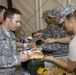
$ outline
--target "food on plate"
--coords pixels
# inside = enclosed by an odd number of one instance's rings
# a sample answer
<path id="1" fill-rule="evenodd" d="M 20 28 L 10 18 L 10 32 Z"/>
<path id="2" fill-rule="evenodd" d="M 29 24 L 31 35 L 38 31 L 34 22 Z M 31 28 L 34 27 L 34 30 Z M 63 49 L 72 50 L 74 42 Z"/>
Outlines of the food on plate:
<path id="1" fill-rule="evenodd" d="M 39 67 L 37 70 L 38 75 L 50 75 L 47 69 L 42 67 Z"/>
<path id="2" fill-rule="evenodd" d="M 44 57 L 43 53 L 39 50 L 35 51 L 30 50 L 29 52 L 28 50 L 28 52 L 30 59 L 40 59 Z"/>
<path id="3" fill-rule="evenodd" d="M 41 53 L 43 52 L 34 52 L 33 54 L 34 58 L 43 58 L 45 56 Z"/>

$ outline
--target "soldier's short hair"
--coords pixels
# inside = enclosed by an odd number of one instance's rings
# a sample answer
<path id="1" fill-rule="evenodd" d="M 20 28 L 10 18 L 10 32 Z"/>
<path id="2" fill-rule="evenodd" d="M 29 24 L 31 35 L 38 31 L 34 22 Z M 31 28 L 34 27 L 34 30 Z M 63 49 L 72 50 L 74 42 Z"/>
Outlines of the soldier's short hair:
<path id="1" fill-rule="evenodd" d="M 7 17 L 11 19 L 12 19 L 13 15 L 16 14 L 20 14 L 21 16 L 21 12 L 17 9 L 15 8 L 11 8 L 7 10 L 6 10 L 4 14 L 4 19 L 3 19 L 4 21 Z"/>
<path id="2" fill-rule="evenodd" d="M 3 10 L 4 8 L 5 10 L 8 9 L 4 6 L 0 5 L 0 14 Z"/>

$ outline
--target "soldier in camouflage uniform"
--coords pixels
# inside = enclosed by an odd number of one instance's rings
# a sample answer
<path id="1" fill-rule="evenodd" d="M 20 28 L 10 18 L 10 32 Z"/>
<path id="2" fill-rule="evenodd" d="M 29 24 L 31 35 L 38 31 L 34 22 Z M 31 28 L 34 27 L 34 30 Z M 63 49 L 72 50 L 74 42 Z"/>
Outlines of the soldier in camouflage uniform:
<path id="1" fill-rule="evenodd" d="M 55 63 L 62 67 L 67 69 L 71 71 L 75 71 L 74 74 L 75 75 L 76 75 L 76 6 L 73 4 L 69 4 L 63 11 L 65 15 L 64 17 L 63 15 L 64 19 L 63 22 L 64 20 L 64 26 L 68 31 L 73 33 L 74 35 L 69 44 L 69 49 L 67 61 L 64 61 L 60 59 L 53 56 L 45 56 L 45 58 L 44 59 L 48 61 L 50 60 L 50 61 Z"/>
<path id="2" fill-rule="evenodd" d="M 16 42 L 15 38 L 16 40 L 14 33 L 11 31 L 16 31 L 14 30 L 20 26 L 21 16 L 21 15 L 20 11 L 14 8 L 12 8 L 10 9 L 6 11 L 5 10 L 4 16 L 4 20 L 2 24 L 1 26 L 0 24 L 0 75 L 16 75 L 14 74 L 15 68 L 15 66 L 20 64 L 20 62 L 24 62 L 28 60 L 29 59 L 27 54 L 23 54 L 22 52 L 19 53 L 16 47 Z"/>
<path id="3" fill-rule="evenodd" d="M 50 20 L 50 18 L 52 18 L 53 16 L 51 15 L 51 13 L 54 13 L 57 14 L 57 16 L 60 16 L 60 14 L 59 13 L 61 11 L 60 8 L 56 8 L 51 11 L 51 12 L 46 11 L 43 13 L 43 19 L 45 18 L 45 20 L 47 20 L 48 24 L 47 27 L 43 31 L 41 38 L 45 38 L 46 39 L 46 38 L 61 38 L 67 36 L 68 34 L 64 28 L 64 27 L 62 27 L 62 26 L 55 22 L 55 25 L 54 22 L 53 23 L 51 23 L 48 21 L 48 16 Z M 59 55 L 59 54 L 67 54 L 68 53 L 68 44 L 62 44 L 62 43 L 52 43 L 52 44 L 48 44 L 46 45 L 46 44 L 42 44 L 41 47 L 43 48 L 43 50 L 55 51 L 55 52 L 53 52 L 53 54 Z M 48 14 L 47 16 L 46 14 Z M 47 13 L 48 12 L 48 13 Z M 45 13 L 46 13 L 46 14 Z"/>
<path id="4" fill-rule="evenodd" d="M 49 16 L 49 13 L 51 13 L 51 10 L 47 10 L 45 11 L 44 12 L 42 18 L 42 20 L 43 18 L 46 23 L 47 23 L 47 27 L 43 30 L 41 37 L 45 39 L 49 37 L 51 38 L 52 36 L 51 32 L 50 34 L 50 29 L 54 24 L 53 25 L 54 19 Z"/>

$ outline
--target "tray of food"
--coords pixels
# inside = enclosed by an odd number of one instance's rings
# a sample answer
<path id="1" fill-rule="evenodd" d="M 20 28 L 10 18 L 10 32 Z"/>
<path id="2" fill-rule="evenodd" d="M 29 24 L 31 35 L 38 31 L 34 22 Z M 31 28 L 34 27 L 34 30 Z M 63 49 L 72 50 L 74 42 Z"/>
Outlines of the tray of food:
<path id="1" fill-rule="evenodd" d="M 44 55 L 40 49 L 38 50 L 33 50 L 35 49 L 31 50 L 27 50 L 23 51 L 24 54 L 28 53 L 30 59 L 43 59 Z"/>
<path id="2" fill-rule="evenodd" d="M 39 50 L 35 51 L 33 51 L 33 58 L 36 59 L 42 59 L 44 57 L 43 53 Z"/>
<path id="3" fill-rule="evenodd" d="M 39 67 L 37 70 L 37 75 L 74 75 L 74 72 L 70 72 L 70 71 L 64 68 L 60 67 L 61 68 L 53 67 L 48 67 L 42 68 L 44 67 Z"/>

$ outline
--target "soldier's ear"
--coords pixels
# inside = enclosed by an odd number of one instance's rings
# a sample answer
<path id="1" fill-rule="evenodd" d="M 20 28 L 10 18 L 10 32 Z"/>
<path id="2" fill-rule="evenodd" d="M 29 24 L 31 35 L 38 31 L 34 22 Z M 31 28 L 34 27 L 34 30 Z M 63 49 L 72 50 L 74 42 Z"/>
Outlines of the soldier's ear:
<path id="1" fill-rule="evenodd" d="M 10 18 L 6 18 L 6 21 L 9 23 L 10 22 Z"/>

